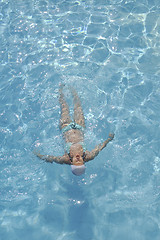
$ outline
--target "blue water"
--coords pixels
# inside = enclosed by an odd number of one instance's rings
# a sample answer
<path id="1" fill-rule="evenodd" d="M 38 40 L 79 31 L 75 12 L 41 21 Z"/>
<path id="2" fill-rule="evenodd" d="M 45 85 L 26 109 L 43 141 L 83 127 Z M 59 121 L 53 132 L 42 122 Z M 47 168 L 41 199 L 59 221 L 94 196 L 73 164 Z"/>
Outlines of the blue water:
<path id="1" fill-rule="evenodd" d="M 1 146 L 0 157 L 0 240 L 36 240 L 142 240 L 160 240 L 160 129 L 159 125 L 160 113 L 160 0 L 154 0 L 70 0 L 0 0 L 0 142 Z M 58 101 L 58 89 L 61 82 L 69 86 L 75 86 L 80 96 L 86 119 L 86 142 L 89 150 L 107 138 L 110 131 L 115 133 L 115 139 L 92 161 L 87 164 L 86 174 L 82 177 L 77 177 L 72 174 L 69 167 L 56 164 L 48 164 L 36 158 L 33 153 L 34 149 L 44 154 L 63 155 L 63 140 L 58 126 L 59 122 L 60 109 Z M 71 107 L 71 113 L 73 113 L 72 98 L 66 86 L 65 92 L 66 98 Z"/>

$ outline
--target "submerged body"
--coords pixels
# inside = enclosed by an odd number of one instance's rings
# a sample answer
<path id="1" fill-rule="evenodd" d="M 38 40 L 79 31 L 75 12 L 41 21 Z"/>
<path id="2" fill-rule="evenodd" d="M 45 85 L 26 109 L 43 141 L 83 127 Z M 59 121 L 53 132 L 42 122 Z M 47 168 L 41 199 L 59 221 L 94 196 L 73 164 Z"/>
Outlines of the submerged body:
<path id="1" fill-rule="evenodd" d="M 71 165 L 72 169 L 72 172 L 77 175 L 81 175 L 85 170 L 84 164 L 89 161 L 95 158 L 98 154 L 108 143 L 109 142 L 113 140 L 114 136 L 114 134 L 109 134 L 109 138 L 103 142 L 104 143 L 98 145 L 91 151 L 87 151 L 85 146 L 84 139 L 85 121 L 79 97 L 74 89 L 72 89 L 72 93 L 74 100 L 74 121 L 71 120 L 69 113 L 69 109 L 68 105 L 65 100 L 62 87 L 61 87 L 59 92 L 60 94 L 59 100 L 61 107 L 61 112 L 60 125 L 65 143 L 65 152 L 63 156 L 55 157 L 55 156 L 36 154 L 38 157 L 48 162 L 54 162 L 62 164 L 67 164 Z"/>

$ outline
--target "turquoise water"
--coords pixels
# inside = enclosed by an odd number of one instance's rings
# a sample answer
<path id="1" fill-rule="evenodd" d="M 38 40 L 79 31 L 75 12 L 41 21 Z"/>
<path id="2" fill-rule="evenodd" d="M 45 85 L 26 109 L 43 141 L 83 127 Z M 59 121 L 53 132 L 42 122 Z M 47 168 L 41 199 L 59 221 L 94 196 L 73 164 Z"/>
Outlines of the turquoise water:
<path id="1" fill-rule="evenodd" d="M 0 141 L 1 145 L 0 158 L 0 235 L 2 240 L 21 240 L 35 239 L 42 240 L 142 240 L 160 240 L 160 139 L 160 129 L 159 125 L 160 111 L 160 0 L 89 0 L 83 1 L 43 0 L 0 0 L 0 7 Z M 75 86 L 80 96 L 86 119 L 86 143 L 89 150 L 107 138 L 110 131 L 115 133 L 115 139 L 99 154 L 95 160 L 88 163 L 85 176 L 77 177 L 72 174 L 69 166 L 45 163 L 36 158 L 33 153 L 35 149 L 43 154 L 63 155 L 63 140 L 58 126 L 60 110 L 58 99 L 58 91 L 60 82 Z M 65 94 L 73 114 L 72 99 L 70 93 L 66 87 Z"/>

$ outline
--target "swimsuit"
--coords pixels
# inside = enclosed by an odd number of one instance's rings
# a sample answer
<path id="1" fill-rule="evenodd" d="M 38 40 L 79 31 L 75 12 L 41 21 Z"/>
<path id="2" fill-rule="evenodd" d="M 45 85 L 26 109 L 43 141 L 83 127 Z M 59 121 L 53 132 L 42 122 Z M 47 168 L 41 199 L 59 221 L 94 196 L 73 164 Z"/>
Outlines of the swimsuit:
<path id="1" fill-rule="evenodd" d="M 67 127 L 62 128 L 62 133 L 64 133 L 72 129 L 76 129 L 79 130 L 84 131 L 84 127 L 83 127 L 76 123 L 72 122 L 71 123 L 66 126 Z"/>
<path id="2" fill-rule="evenodd" d="M 62 132 L 63 134 L 68 131 L 72 129 L 80 130 L 84 132 L 84 127 L 83 127 L 78 124 L 74 122 L 71 122 L 71 123 L 67 125 L 67 126 L 62 129 Z M 70 150 L 71 146 L 75 143 L 70 142 L 66 142 L 65 145 L 65 151 L 69 154 L 70 154 Z M 80 144 L 82 146 L 83 150 L 84 153 L 86 151 L 86 147 L 84 143 L 85 142 L 78 142 L 78 144 Z"/>

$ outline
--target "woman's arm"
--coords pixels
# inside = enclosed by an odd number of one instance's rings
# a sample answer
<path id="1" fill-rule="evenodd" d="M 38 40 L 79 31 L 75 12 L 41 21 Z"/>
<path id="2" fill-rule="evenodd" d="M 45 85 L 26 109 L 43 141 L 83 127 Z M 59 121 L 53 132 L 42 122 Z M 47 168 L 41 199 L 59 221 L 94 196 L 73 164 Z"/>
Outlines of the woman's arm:
<path id="1" fill-rule="evenodd" d="M 113 140 L 114 136 L 115 135 L 110 133 L 109 136 L 109 138 L 103 142 L 103 143 L 96 146 L 91 152 L 87 151 L 86 152 L 85 162 L 87 162 L 94 159 L 99 153 L 103 148 L 105 148 L 108 143 Z"/>
<path id="2" fill-rule="evenodd" d="M 47 162 L 53 163 L 53 162 L 61 164 L 68 164 L 70 165 L 71 163 L 68 155 L 66 154 L 62 156 L 54 157 L 56 156 L 46 155 L 42 155 L 38 153 L 35 153 L 35 155 L 41 159 L 46 161 Z"/>

